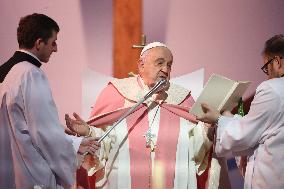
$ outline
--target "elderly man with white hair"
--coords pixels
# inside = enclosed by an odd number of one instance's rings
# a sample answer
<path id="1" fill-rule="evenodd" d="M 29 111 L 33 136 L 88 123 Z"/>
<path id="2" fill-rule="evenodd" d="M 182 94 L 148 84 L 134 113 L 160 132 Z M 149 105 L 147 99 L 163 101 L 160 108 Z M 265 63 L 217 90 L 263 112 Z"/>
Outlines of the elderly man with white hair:
<path id="1" fill-rule="evenodd" d="M 159 80 L 164 79 L 168 81 L 167 86 L 148 99 L 131 114 L 111 131 L 109 135 L 102 141 L 100 153 L 95 156 L 87 155 L 81 169 L 78 172 L 78 184 L 86 188 L 101 188 L 122 189 L 139 188 L 143 189 L 148 188 L 164 188 L 168 189 L 177 188 L 219 188 L 220 166 L 217 160 L 212 159 L 212 142 L 207 138 L 207 133 L 202 124 L 197 122 L 194 116 L 188 113 L 190 108 L 194 102 L 190 92 L 182 87 L 169 82 L 173 61 L 173 56 L 171 52 L 165 44 L 158 42 L 154 42 L 145 46 L 142 51 L 138 63 L 138 68 L 139 74 L 133 77 L 112 80 L 101 93 L 93 107 L 91 115 L 91 120 L 87 125 L 77 114 L 73 120 L 68 115 L 66 118 L 68 127 L 78 134 L 83 135 L 102 136 L 109 128 L 122 114 L 140 100 Z M 84 175 L 84 171 L 88 172 L 88 179 Z"/>

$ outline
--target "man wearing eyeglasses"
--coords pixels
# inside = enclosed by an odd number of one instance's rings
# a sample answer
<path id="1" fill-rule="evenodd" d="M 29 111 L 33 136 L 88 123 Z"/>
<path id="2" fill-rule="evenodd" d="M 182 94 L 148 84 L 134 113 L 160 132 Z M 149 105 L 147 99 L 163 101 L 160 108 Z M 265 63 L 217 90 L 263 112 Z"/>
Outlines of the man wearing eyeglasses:
<path id="1" fill-rule="evenodd" d="M 281 68 L 281 67 L 279 67 L 279 65 L 281 66 L 281 62 L 283 58 L 282 55 L 278 56 L 280 55 L 274 56 L 271 58 L 271 54 L 270 56 L 268 55 L 264 55 L 265 62 L 266 62 L 262 68 L 261 68 L 265 74 L 267 74 L 269 78 L 270 79 L 274 78 L 283 77 L 283 65 L 282 64 L 282 69 L 282 70 L 277 69 L 278 68 Z M 273 69 L 275 66 L 272 66 L 275 65 L 277 66 L 276 69 L 277 70 Z M 274 64 L 275 62 L 275 60 L 278 64 Z M 270 70 L 270 74 L 268 73 L 269 71 L 267 70 Z M 270 67 L 268 66 L 271 65 Z"/>
<path id="2" fill-rule="evenodd" d="M 264 66 L 261 68 L 265 74 L 267 74 L 269 79 L 263 82 L 257 87 L 255 96 L 250 108 L 250 110 L 246 116 L 242 117 L 233 116 L 230 112 L 226 111 L 221 115 L 218 111 L 213 109 L 206 104 L 201 104 L 205 115 L 197 119 L 212 124 L 217 128 L 216 135 L 216 144 L 215 151 L 218 156 L 224 156 L 230 152 L 237 156 L 246 156 L 247 163 L 246 167 L 244 189 L 250 189 L 252 188 L 263 189 L 271 188 L 276 189 L 284 189 L 284 130 L 284 76 L 284 35 L 277 35 L 266 41 L 263 53 Z"/>

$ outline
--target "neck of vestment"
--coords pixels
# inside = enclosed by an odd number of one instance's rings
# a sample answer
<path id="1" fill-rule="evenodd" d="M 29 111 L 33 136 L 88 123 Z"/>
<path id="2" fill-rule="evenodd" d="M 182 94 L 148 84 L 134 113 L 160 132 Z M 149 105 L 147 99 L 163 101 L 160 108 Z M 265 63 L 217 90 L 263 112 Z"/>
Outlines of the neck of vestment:
<path id="1" fill-rule="evenodd" d="M 14 66 L 19 63 L 25 61 L 26 61 L 38 67 L 40 67 L 42 65 L 40 61 L 37 60 L 37 59 L 30 55 L 24 52 L 20 51 L 16 51 L 12 57 L 6 62 L 4 64 L 0 66 L 0 83 L 2 83 L 7 75 L 13 67 Z"/>

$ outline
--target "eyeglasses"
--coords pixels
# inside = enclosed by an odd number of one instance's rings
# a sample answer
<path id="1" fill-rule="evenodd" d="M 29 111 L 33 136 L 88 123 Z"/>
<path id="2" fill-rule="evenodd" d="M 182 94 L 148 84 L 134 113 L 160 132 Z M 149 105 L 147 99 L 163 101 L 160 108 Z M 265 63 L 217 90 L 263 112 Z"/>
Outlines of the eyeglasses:
<path id="1" fill-rule="evenodd" d="M 265 65 L 261 67 L 262 71 L 267 75 L 268 75 L 268 65 L 273 62 L 273 61 L 276 57 L 276 56 L 271 59 L 266 62 L 268 63 L 263 64 Z M 281 59 L 283 59 L 283 57 L 278 57 Z"/>
<path id="2" fill-rule="evenodd" d="M 273 61 L 275 58 L 275 57 L 267 61 L 264 65 L 264 66 L 261 67 L 262 71 L 267 75 L 268 75 L 268 65 L 273 62 Z"/>

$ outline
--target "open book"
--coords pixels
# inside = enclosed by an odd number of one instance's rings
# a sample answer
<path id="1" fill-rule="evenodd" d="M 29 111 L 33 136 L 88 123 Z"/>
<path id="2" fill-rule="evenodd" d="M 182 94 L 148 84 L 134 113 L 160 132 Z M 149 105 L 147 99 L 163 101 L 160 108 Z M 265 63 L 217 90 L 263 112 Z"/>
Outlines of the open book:
<path id="1" fill-rule="evenodd" d="M 190 111 L 193 115 L 199 116 L 203 115 L 203 112 L 201 107 L 201 103 L 206 103 L 213 108 L 214 108 L 220 111 L 223 110 L 227 110 L 231 111 L 238 103 L 243 94 L 251 82 L 247 81 L 243 82 L 239 81 L 235 81 L 219 75 L 215 74 L 211 75 L 211 76 L 206 84 L 203 89 L 200 95 L 193 106 Z"/>

